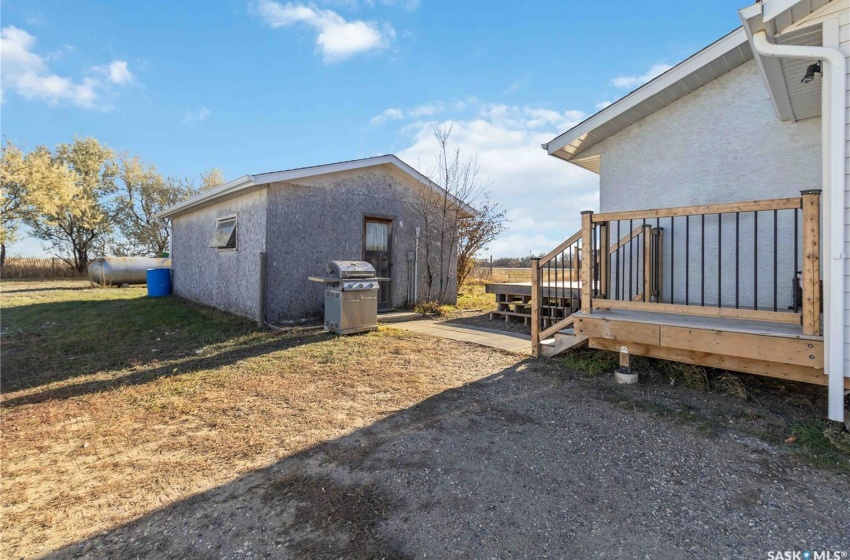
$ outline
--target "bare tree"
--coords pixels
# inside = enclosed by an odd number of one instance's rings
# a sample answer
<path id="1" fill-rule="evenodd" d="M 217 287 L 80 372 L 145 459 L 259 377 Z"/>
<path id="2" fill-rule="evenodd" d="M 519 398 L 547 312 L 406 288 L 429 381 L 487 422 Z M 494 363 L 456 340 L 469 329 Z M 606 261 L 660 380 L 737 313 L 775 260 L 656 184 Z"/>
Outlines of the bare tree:
<path id="1" fill-rule="evenodd" d="M 458 285 L 451 280 L 455 277 L 460 282 L 462 269 L 464 278 L 469 275 L 474 255 L 490 242 L 504 229 L 505 215 L 490 199 L 486 183 L 480 179 L 477 158 L 464 159 L 459 148 L 452 149 L 449 144 L 452 130 L 450 126 L 434 126 L 434 136 L 438 144 L 434 168 L 427 172 L 429 180 L 424 182 L 412 204 L 423 225 L 424 274 L 427 290 L 426 300 L 443 303 L 449 300 L 450 290 Z"/>
<path id="2" fill-rule="evenodd" d="M 458 223 L 457 278 L 458 286 L 463 286 L 475 267 L 475 256 L 482 251 L 503 232 L 507 224 L 507 219 L 505 211 L 499 208 L 498 203 L 492 203 L 489 192 L 483 192 L 479 200 L 474 204 L 475 214 L 468 216 L 460 216 Z"/>

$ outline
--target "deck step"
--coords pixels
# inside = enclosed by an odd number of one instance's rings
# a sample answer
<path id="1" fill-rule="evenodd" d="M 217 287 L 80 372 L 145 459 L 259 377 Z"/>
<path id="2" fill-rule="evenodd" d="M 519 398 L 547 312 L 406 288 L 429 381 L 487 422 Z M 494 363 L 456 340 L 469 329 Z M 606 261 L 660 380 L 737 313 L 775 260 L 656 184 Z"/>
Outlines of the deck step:
<path id="1" fill-rule="evenodd" d="M 555 333 L 554 338 L 543 342 L 541 345 L 541 352 L 544 357 L 552 357 L 575 348 L 578 348 L 586 345 L 589 337 L 565 333 L 567 330 L 572 331 L 571 327 Z"/>

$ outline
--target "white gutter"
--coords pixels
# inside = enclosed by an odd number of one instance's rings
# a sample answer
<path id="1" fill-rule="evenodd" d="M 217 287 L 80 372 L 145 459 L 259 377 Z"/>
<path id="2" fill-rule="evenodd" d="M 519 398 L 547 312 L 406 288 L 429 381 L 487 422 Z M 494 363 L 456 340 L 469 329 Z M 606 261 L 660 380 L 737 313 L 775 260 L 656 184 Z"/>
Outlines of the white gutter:
<path id="1" fill-rule="evenodd" d="M 846 225 L 844 221 L 845 202 L 844 169 L 845 131 L 845 98 L 846 60 L 842 52 L 833 48 L 810 46 L 777 45 L 769 42 L 765 31 L 759 31 L 753 34 L 752 43 L 756 53 L 766 57 L 802 59 L 822 62 L 823 79 L 822 142 L 824 195 L 823 200 L 824 235 L 823 254 L 827 257 L 823 260 L 824 274 L 825 370 L 829 377 L 828 417 L 832 420 L 844 422 L 844 342 L 843 338 L 844 282 L 844 233 Z"/>

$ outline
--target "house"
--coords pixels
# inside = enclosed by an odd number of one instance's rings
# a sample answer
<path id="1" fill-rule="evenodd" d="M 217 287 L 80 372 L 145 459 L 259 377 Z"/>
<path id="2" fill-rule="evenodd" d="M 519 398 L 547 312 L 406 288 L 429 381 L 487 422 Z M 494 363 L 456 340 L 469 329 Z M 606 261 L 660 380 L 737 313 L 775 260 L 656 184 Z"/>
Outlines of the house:
<path id="1" fill-rule="evenodd" d="M 850 387 L 850 242 L 850 150 L 846 130 L 850 102 L 847 58 L 850 54 L 850 0 L 763 0 L 738 12 L 744 25 L 542 146 L 549 155 L 600 174 L 600 213 L 583 213 L 581 230 L 536 263 L 532 300 L 533 352 L 552 354 L 582 344 L 621 352 L 621 363 L 627 368 L 631 353 L 825 385 L 829 386 L 829 418 L 843 420 L 845 391 Z M 552 315 L 547 303 L 580 299 L 580 312 Z M 575 254 L 583 255 L 577 271 L 562 264 Z"/>
<path id="2" fill-rule="evenodd" d="M 442 188 L 392 154 L 364 159 L 253 175 L 247 175 L 193 197 L 162 212 L 157 218 L 171 220 L 173 290 L 176 295 L 233 313 L 270 322 L 320 315 L 323 304 L 322 286 L 308 280 L 308 276 L 324 274 L 328 260 L 367 260 L 375 266 L 378 276 L 391 278 L 380 286 L 379 309 L 391 309 L 430 297 L 426 258 L 435 259 L 436 251 L 425 250 L 425 221 L 421 201 L 431 197 L 449 197 L 463 216 L 472 210 L 449 196 Z M 448 300 L 456 298 L 456 259 L 451 254 L 445 276 L 450 285 Z"/>

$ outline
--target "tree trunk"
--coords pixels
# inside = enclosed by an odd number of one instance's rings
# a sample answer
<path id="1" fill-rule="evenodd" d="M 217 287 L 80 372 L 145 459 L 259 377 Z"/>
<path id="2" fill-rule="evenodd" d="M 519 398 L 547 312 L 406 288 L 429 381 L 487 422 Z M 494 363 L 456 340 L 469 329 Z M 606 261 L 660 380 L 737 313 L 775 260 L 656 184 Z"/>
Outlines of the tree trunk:
<path id="1" fill-rule="evenodd" d="M 6 248 L 5 243 L 0 243 L 0 267 L 4 266 L 5 264 L 6 252 Z"/>

